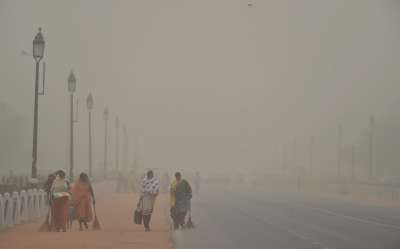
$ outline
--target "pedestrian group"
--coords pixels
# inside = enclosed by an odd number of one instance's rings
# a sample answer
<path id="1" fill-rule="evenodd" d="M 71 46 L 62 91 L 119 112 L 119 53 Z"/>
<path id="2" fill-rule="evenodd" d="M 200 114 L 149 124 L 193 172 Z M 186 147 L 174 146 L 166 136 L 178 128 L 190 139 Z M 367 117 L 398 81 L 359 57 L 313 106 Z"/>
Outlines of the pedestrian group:
<path id="1" fill-rule="evenodd" d="M 49 209 L 45 224 L 48 226 L 45 230 L 60 232 L 66 232 L 68 227 L 71 229 L 73 220 L 77 220 L 79 223 L 79 229 L 81 230 L 89 228 L 88 223 L 93 220 L 93 209 L 95 205 L 95 195 L 91 183 L 87 174 L 85 173 L 81 173 L 78 179 L 71 185 L 66 178 L 66 174 L 62 169 L 52 174 L 50 174 L 46 183 L 45 184 L 45 190 L 47 193 L 47 197 L 49 205 Z"/>
<path id="2" fill-rule="evenodd" d="M 93 228 L 99 227 L 95 210 L 95 196 L 93 188 L 87 173 L 81 173 L 78 179 L 72 185 L 66 178 L 66 174 L 62 169 L 49 175 L 44 187 L 47 194 L 47 199 L 49 206 L 48 214 L 45 221 L 40 230 L 45 231 L 65 232 L 72 227 L 73 221 L 78 221 L 79 225 L 79 230 L 89 229 L 88 223 L 93 221 Z M 149 170 L 142 179 L 140 185 L 140 195 L 134 215 L 134 220 L 136 224 L 143 224 L 146 232 L 151 232 L 150 224 L 151 218 L 155 207 L 156 199 L 159 194 L 160 190 L 166 192 L 169 179 L 168 174 L 163 175 L 161 183 L 154 175 L 153 171 Z M 174 230 L 194 227 L 191 221 L 191 208 L 192 190 L 191 186 L 187 180 L 183 179 L 180 172 L 175 172 L 175 178 L 170 185 L 169 189 L 170 197 L 170 215 L 172 219 Z M 189 221 L 185 222 L 187 214 L 189 214 Z M 196 193 L 199 184 L 196 180 Z"/>
<path id="3" fill-rule="evenodd" d="M 190 223 L 186 223 L 185 219 L 188 213 L 190 214 L 191 207 L 192 189 L 188 181 L 182 178 L 181 172 L 175 172 L 175 180 L 171 183 L 169 191 L 170 193 L 170 201 L 171 205 L 170 210 L 170 215 L 173 222 L 173 226 L 175 230 L 179 229 L 192 228 L 193 226 L 190 219 Z M 149 170 L 143 180 L 141 186 L 141 194 L 137 206 L 134 219 L 136 224 L 141 224 L 142 220 L 146 232 L 150 232 L 150 224 L 151 216 L 153 212 L 156 198 L 160 190 L 160 186 L 159 180 L 154 177 L 153 171 Z M 164 181 L 161 185 L 165 187 L 165 180 L 170 178 L 164 175 L 163 177 Z M 186 224 L 192 224 L 189 226 Z"/>

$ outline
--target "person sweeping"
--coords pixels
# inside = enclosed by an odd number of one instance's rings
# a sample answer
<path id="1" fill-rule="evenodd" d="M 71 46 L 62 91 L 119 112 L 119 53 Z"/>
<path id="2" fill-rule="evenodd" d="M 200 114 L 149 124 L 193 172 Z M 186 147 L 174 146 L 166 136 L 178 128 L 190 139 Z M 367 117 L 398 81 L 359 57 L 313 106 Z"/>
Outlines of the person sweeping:
<path id="1" fill-rule="evenodd" d="M 92 225 L 92 229 L 95 230 L 101 230 L 101 226 L 99 221 L 97 217 L 97 215 L 95 203 L 93 204 L 94 216 L 94 220 Z"/>
<path id="2" fill-rule="evenodd" d="M 188 181 L 183 179 L 180 172 L 176 172 L 175 175 L 175 179 L 171 186 L 170 192 L 171 198 L 171 217 L 173 221 L 175 231 L 180 228 L 185 229 L 186 228 L 185 221 L 186 216 L 188 211 L 190 211 L 190 204 L 192 196 L 192 189 Z"/>
<path id="3" fill-rule="evenodd" d="M 79 223 L 79 229 L 83 231 L 83 227 L 88 230 L 88 223 L 93 220 L 93 216 L 92 205 L 95 210 L 95 197 L 93 189 L 88 176 L 86 173 L 81 173 L 79 178 L 74 184 L 72 190 L 72 196 L 73 204 L 75 208 L 75 217 Z M 95 221 L 97 220 L 97 216 L 95 214 Z"/>

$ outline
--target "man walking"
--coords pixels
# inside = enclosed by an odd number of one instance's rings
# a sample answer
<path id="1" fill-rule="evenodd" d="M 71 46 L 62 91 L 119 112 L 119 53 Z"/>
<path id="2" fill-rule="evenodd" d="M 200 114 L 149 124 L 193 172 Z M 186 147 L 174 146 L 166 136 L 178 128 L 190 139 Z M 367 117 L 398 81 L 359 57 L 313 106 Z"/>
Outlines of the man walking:
<path id="1" fill-rule="evenodd" d="M 156 198 L 159 193 L 159 181 L 158 179 L 154 177 L 154 174 L 152 170 L 149 170 L 146 175 L 142 182 L 141 191 L 141 205 L 143 217 L 143 221 L 145 229 L 146 232 L 150 232 L 150 224 L 151 216 L 153 212 Z"/>

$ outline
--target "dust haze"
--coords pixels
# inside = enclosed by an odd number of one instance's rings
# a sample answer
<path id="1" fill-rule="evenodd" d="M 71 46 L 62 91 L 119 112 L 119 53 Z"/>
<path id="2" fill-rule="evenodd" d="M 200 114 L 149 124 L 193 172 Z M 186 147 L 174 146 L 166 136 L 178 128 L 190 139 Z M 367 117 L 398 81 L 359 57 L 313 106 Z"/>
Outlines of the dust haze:
<path id="1" fill-rule="evenodd" d="M 375 119 L 374 176 L 381 178 L 398 173 L 399 156 L 395 149 L 399 143 L 398 112 L 400 87 L 398 69 L 400 57 L 398 50 L 400 6 L 397 1 L 352 0 L 323 1 L 313 0 L 294 1 L 226 0 L 183 1 L 179 0 L 157 1 L 48 1 L 11 1 L 1 0 L 0 5 L 1 54 L 0 65 L 1 82 L 0 109 L 2 114 L 1 145 L 1 173 L 7 175 L 11 169 L 16 173 L 30 175 L 33 108 L 34 65 L 31 56 L 24 56 L 23 51 L 31 51 L 32 41 L 38 27 L 42 28 L 46 43 L 44 59 L 47 63 L 45 96 L 39 97 L 39 124 L 38 169 L 40 173 L 68 167 L 69 121 L 69 95 L 67 91 L 67 77 L 72 69 L 77 78 L 78 122 L 75 126 L 76 172 L 86 170 L 88 163 L 86 96 L 91 92 L 94 97 L 94 166 L 101 169 L 104 149 L 102 111 L 107 105 L 110 110 L 110 165 L 114 162 L 115 129 L 114 122 L 116 115 L 128 130 L 130 141 L 128 162 L 123 167 L 153 168 L 167 170 L 199 171 L 205 174 L 242 174 L 251 175 L 285 172 L 291 174 L 308 173 L 311 158 L 314 175 L 336 176 L 338 127 L 342 127 L 342 145 L 355 145 L 357 175 L 364 179 L 368 172 L 368 149 L 369 119 L 373 115 Z M 344 176 L 350 176 L 349 160 L 343 155 L 341 168 Z M 311 137 L 314 145 L 310 152 Z"/>
<path id="2" fill-rule="evenodd" d="M 86 98 L 91 93 L 95 102 L 92 116 L 93 158 L 94 180 L 102 180 L 104 165 L 113 176 L 134 171 L 136 180 L 149 169 L 153 169 L 157 177 L 166 176 L 164 183 L 165 196 L 157 199 L 156 205 L 166 205 L 170 181 L 177 170 L 194 186 L 193 202 L 188 210 L 197 227 L 192 231 L 175 231 L 171 237 L 176 249 L 273 248 L 349 248 L 356 249 L 399 248 L 400 214 L 398 210 L 400 197 L 400 70 L 400 1 L 394 0 L 99 0 L 0 0 L 0 177 L 31 175 L 34 104 L 35 65 L 32 55 L 32 42 L 40 27 L 46 43 L 43 60 L 46 64 L 44 96 L 39 96 L 39 108 L 37 168 L 40 176 L 62 169 L 68 172 L 70 165 L 70 94 L 68 90 L 68 77 L 72 71 L 76 77 L 76 91 L 74 97 L 74 176 L 89 169 L 89 128 Z M 121 215 L 133 211 L 120 194 L 115 203 L 100 202 L 99 207 L 105 226 L 112 224 L 109 229 L 132 229 L 133 224 L 128 223 L 122 228 L 116 219 L 125 220 Z M 109 108 L 108 136 L 105 135 L 104 109 Z M 115 190 L 107 187 L 109 192 L 99 191 L 102 197 Z M 117 137 L 116 119 L 121 125 Z M 40 91 L 43 78 L 40 70 Z"/>

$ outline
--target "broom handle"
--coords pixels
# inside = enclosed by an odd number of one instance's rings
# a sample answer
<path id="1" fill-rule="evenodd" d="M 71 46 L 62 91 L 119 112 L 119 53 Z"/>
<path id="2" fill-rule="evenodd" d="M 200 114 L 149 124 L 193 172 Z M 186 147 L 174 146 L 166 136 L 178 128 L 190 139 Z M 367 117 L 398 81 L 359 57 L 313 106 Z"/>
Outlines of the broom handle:
<path id="1" fill-rule="evenodd" d="M 188 209 L 189 215 L 190 220 L 191 218 L 191 200 L 189 200 L 189 211 Z"/>
<path id="2" fill-rule="evenodd" d="M 47 222 L 50 223 L 49 220 L 51 216 L 51 205 L 49 205 L 47 214 L 46 219 Z"/>
<path id="3" fill-rule="evenodd" d="M 93 205 L 93 209 L 95 217 L 97 217 L 96 208 L 94 203 Z"/>

